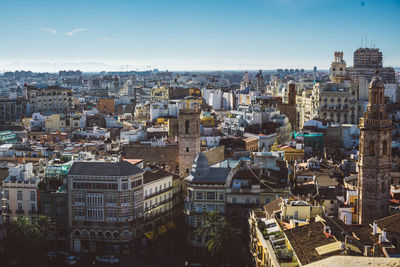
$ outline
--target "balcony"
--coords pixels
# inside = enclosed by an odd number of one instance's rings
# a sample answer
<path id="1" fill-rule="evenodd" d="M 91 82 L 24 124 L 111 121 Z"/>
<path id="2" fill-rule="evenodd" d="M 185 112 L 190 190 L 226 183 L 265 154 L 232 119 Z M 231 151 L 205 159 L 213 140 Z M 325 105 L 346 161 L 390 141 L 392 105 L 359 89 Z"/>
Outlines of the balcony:
<path id="1" fill-rule="evenodd" d="M 156 192 L 145 196 L 145 199 L 148 199 L 161 194 L 168 191 L 173 189 L 173 187 L 171 186 L 169 187 L 168 187 L 160 191 L 158 191 Z"/>
<path id="2" fill-rule="evenodd" d="M 38 214 L 38 211 L 36 210 L 29 210 L 29 214 Z"/>
<path id="3" fill-rule="evenodd" d="M 131 203 L 121 203 L 121 205 L 119 206 L 124 207 L 130 207 L 131 205 Z"/>
<path id="4" fill-rule="evenodd" d="M 116 207 L 116 203 L 106 203 L 106 207 Z"/>
<path id="5" fill-rule="evenodd" d="M 16 213 L 19 214 L 24 214 L 25 213 L 24 210 L 16 210 Z"/>
<path id="6" fill-rule="evenodd" d="M 165 200 L 155 204 L 143 210 L 146 212 L 156 208 L 173 200 L 171 199 L 173 198 L 169 198 Z"/>
<path id="7" fill-rule="evenodd" d="M 11 213 L 11 210 L 6 208 L 3 206 L 2 212 L 5 213 Z"/>
<path id="8" fill-rule="evenodd" d="M 85 202 L 75 202 L 74 205 L 77 206 L 85 206 Z"/>

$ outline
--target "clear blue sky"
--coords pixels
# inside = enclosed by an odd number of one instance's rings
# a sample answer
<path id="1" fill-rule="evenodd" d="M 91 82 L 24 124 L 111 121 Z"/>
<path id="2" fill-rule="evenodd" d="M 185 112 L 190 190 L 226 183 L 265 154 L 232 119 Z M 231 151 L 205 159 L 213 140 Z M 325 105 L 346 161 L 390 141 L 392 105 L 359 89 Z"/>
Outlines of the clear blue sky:
<path id="1" fill-rule="evenodd" d="M 0 0 L 0 71 L 24 66 L 38 70 L 51 71 L 55 62 L 59 67 L 80 68 L 122 68 L 125 64 L 131 69 L 151 67 L 151 68 L 188 70 L 203 69 L 272 69 L 280 67 L 309 68 L 315 65 L 321 68 L 328 68 L 335 50 L 344 51 L 346 60 L 351 66 L 353 51 L 360 46 L 361 38 L 368 39 L 368 47 L 372 40 L 383 52 L 385 65 L 400 65 L 400 0 L 363 1 L 343 0 L 177 0 L 67 0 L 25 0 Z"/>

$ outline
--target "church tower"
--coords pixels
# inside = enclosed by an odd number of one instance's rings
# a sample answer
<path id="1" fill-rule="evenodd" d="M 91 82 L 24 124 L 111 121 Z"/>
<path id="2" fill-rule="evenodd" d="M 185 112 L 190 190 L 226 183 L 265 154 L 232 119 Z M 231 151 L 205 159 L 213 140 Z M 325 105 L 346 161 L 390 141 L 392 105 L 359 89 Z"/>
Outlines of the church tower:
<path id="1" fill-rule="evenodd" d="M 359 129 L 360 127 L 359 154 L 359 158 L 358 163 L 359 167 L 358 184 L 358 201 L 357 205 L 358 221 L 359 224 L 369 224 L 378 219 L 388 216 L 389 212 L 390 180 L 390 176 L 392 124 L 392 120 L 387 117 L 384 95 L 384 84 L 377 74 L 371 82 L 369 89 L 369 102 L 364 117 L 360 118 Z"/>
<path id="2" fill-rule="evenodd" d="M 346 63 L 343 58 L 343 52 L 338 52 L 337 50 L 334 54 L 334 60 L 331 64 L 331 69 L 330 67 L 331 74 L 330 76 L 331 82 L 336 83 L 341 83 L 345 80 L 349 78 L 347 78 Z"/>
<path id="3" fill-rule="evenodd" d="M 179 173 L 182 178 L 188 176 L 193 164 L 194 159 L 200 151 L 200 114 L 201 110 L 198 103 L 191 103 L 188 108 L 184 103 L 179 103 L 182 104 L 179 108 L 179 121 L 178 125 L 179 129 Z"/>

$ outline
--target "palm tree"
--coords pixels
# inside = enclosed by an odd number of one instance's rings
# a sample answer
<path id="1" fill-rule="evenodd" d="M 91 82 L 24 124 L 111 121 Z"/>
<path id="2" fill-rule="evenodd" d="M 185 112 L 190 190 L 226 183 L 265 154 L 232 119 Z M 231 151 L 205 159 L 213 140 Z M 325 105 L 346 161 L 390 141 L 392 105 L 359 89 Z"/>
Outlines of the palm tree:
<path id="1" fill-rule="evenodd" d="M 240 264 L 240 257 L 241 249 L 240 251 L 241 243 L 241 237 L 238 231 L 232 227 L 231 223 L 224 220 L 216 227 L 214 232 L 210 235 L 210 239 L 206 242 L 207 249 L 212 257 L 213 261 L 217 266 L 221 266 L 225 263 L 230 263 L 233 265 Z"/>
<path id="2" fill-rule="evenodd" d="M 241 239 L 240 235 L 238 231 L 232 227 L 231 223 L 227 222 L 224 217 L 220 213 L 216 212 L 209 212 L 204 215 L 203 225 L 199 228 L 196 232 L 206 237 L 206 246 L 207 250 L 211 257 L 212 258 L 208 258 L 210 262 L 210 266 L 220 266 L 225 263 L 229 262 L 233 264 L 238 264 L 240 261 L 240 249 Z"/>
<path id="3" fill-rule="evenodd" d="M 203 224 L 196 232 L 205 236 L 211 236 L 211 235 L 221 223 L 221 222 L 225 220 L 223 216 L 219 213 L 214 211 L 212 212 L 206 212 L 203 216 Z"/>

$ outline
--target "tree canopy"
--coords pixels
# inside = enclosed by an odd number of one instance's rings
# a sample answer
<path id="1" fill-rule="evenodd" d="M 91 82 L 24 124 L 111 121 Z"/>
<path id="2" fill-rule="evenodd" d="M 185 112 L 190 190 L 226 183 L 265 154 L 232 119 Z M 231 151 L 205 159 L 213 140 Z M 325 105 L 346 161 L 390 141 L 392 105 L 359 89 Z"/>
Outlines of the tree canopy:
<path id="1" fill-rule="evenodd" d="M 18 217 L 18 219 L 10 224 L 6 229 L 6 234 L 4 240 L 5 259 L 7 262 L 12 261 L 17 261 L 18 266 L 31 266 L 40 262 L 45 258 L 47 250 L 50 248 L 54 241 L 54 227 L 48 217 L 39 215 L 37 218 L 31 220 L 25 217 Z"/>

